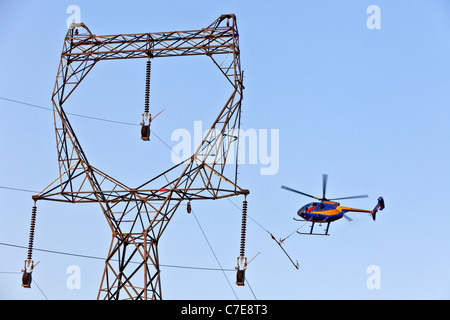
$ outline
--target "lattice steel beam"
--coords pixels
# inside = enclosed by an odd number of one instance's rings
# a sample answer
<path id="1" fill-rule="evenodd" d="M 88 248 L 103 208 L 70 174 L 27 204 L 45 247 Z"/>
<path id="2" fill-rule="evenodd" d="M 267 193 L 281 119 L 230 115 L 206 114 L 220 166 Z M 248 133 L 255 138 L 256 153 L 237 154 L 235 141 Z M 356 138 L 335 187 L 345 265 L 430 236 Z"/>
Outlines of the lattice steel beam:
<path id="1" fill-rule="evenodd" d="M 32 199 L 75 203 L 98 202 L 112 231 L 111 245 L 106 261 L 98 299 L 162 299 L 158 251 L 158 241 L 182 201 L 209 200 L 248 194 L 248 190 L 240 188 L 237 184 L 237 156 L 243 87 L 240 60 L 239 37 L 235 15 L 222 15 L 208 27 L 200 30 L 96 36 L 83 24 L 72 25 L 65 38 L 52 98 L 59 169 L 59 176 Z M 89 163 L 63 108 L 65 102 L 96 64 L 104 60 L 187 56 L 204 55 L 209 56 L 231 85 L 231 94 L 199 146 L 191 157 L 170 168 L 136 188 L 132 188 L 106 174 Z M 231 149 L 236 150 L 233 169 L 225 166 Z"/>

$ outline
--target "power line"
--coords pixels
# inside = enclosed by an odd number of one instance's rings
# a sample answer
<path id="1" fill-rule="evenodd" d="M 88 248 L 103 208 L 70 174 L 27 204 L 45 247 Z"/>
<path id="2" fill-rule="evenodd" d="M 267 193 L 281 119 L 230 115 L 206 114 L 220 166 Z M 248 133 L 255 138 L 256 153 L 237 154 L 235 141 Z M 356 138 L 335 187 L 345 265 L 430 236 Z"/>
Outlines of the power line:
<path id="1" fill-rule="evenodd" d="M 102 118 L 94 117 L 80 114 L 65 112 L 71 115 L 89 119 L 120 124 L 126 125 L 139 126 L 138 124 L 132 123 L 113 120 Z M 52 108 L 45 107 L 21 101 L 0 96 L 0 99 L 36 108 L 52 111 Z M 173 152 L 172 148 L 152 130 L 152 133 L 169 149 Z M 246 216 L 267 232 L 270 233 L 268 230 L 257 221 L 249 215 Z M 12 188 L 8 187 L 4 187 L 0 186 L 0 188 L 21 191 L 39 193 L 34 191 L 29 190 Z M 233 204 L 240 212 L 241 208 L 234 203 L 230 198 L 226 198 L 229 202 Z"/>
<path id="2" fill-rule="evenodd" d="M 35 279 L 32 280 L 33 282 L 41 293 L 45 298 L 47 301 L 48 299 L 48 298 L 39 286 L 35 280 Z M 0 274 L 22 274 L 22 272 L 0 272 Z"/>
<path id="3" fill-rule="evenodd" d="M 218 271 L 222 271 L 226 280 L 235 296 L 237 300 L 238 299 L 237 295 L 227 277 L 225 273 L 226 271 L 233 272 L 236 270 L 234 269 L 224 269 L 221 264 L 210 243 L 201 225 L 194 212 L 192 211 L 194 217 L 204 237 L 220 268 L 213 268 L 201 267 L 187 266 L 173 265 L 159 264 L 163 267 L 175 268 L 188 269 L 199 270 Z M 33 250 L 50 253 L 57 254 L 73 256 L 84 258 L 102 260 L 104 261 L 105 259 L 100 257 L 85 255 L 64 252 L 45 249 L 34 248 Z M 25 189 L 0 186 L 0 188 L 16 191 L 28 192 L 35 193 L 39 192 Z M 19 248 L 26 249 L 28 247 L 13 244 L 5 243 L 0 242 L 0 246 L 1 245 Z M 247 280 L 247 284 L 249 287 L 251 292 L 256 300 L 256 297 L 250 285 Z M 255 223 L 265 230 L 268 231 L 266 229 L 253 219 L 252 219 Z M 230 202 L 234 205 L 240 210 L 240 208 L 234 203 L 231 200 Z"/>
<path id="4" fill-rule="evenodd" d="M 28 192 L 37 194 L 40 192 L 26 189 L 3 186 L 0 186 L 0 189 L 4 189 L 8 190 L 17 191 Z M 250 219 L 257 225 L 265 231 L 270 234 L 270 231 L 269 231 L 256 220 L 252 217 L 249 215 L 246 216 Z M 241 209 L 238 205 L 228 198 L 226 198 L 228 201 L 240 211 Z M 171 147 L 166 144 L 169 148 Z M 159 139 L 163 142 L 165 142 L 161 140 L 162 139 Z M 289 234 L 288 238 L 290 236 Z"/>
<path id="5" fill-rule="evenodd" d="M 220 268 L 223 272 L 223 274 L 231 289 L 236 298 L 237 299 L 239 300 L 236 294 L 223 269 L 220 262 L 211 245 L 208 239 L 195 214 L 193 210 L 192 209 L 192 213 L 203 235 L 218 264 Z"/>
<path id="6" fill-rule="evenodd" d="M 258 300 L 256 297 L 256 296 L 253 290 L 250 285 L 250 283 L 249 283 L 247 278 L 245 278 L 245 282 L 246 282 L 252 294 L 256 301 L 257 300 Z"/>
<path id="7" fill-rule="evenodd" d="M 228 283 L 236 298 L 238 298 L 231 284 L 226 276 L 225 271 L 236 271 L 232 269 L 223 269 L 214 251 L 195 214 L 193 214 L 201 231 L 205 238 L 220 268 L 221 269 L 208 268 L 183 266 L 165 265 L 160 264 L 160 266 L 179 268 L 193 269 L 202 270 L 209 270 L 222 271 Z M 139 125 L 132 123 L 101 118 L 84 115 L 75 113 L 71 113 L 67 112 L 67 114 L 74 116 L 95 120 L 119 124 L 137 126 Z M 8 98 L 0 97 L 0 99 L 20 104 L 31 107 L 52 111 L 53 109 Z M 34 250 L 49 252 L 53 253 L 70 255 L 75 256 L 87 258 L 104 260 L 103 258 L 60 252 L 50 250 L 40 249 L 36 249 Z M 37 193 L 39 193 L 31 190 L 0 186 L 0 188 L 18 191 Z M 153 131 L 151 132 L 168 148 L 173 152 L 173 149 L 162 139 Z M 248 215 L 247 216 L 261 228 L 270 234 L 270 232 L 252 217 Z M 240 212 L 241 208 L 237 206 L 234 202 L 227 198 Z M 252 289 L 250 289 L 256 300 L 256 297 Z M 0 244 L 5 245 L 9 245 L 1 243 Z"/>
<path id="8" fill-rule="evenodd" d="M 139 126 L 139 124 L 108 119 L 90 116 L 81 114 L 66 112 L 66 114 L 70 115 L 84 118 L 94 120 L 112 123 L 125 125 L 134 126 Z M 4 97 L 0 97 L 0 99 L 20 104 L 27 106 L 41 109 L 51 111 L 54 109 L 50 108 L 41 106 L 17 100 Z M 152 130 L 152 134 L 173 152 L 173 149 L 162 139 L 156 134 L 154 130 Z"/>
<path id="9" fill-rule="evenodd" d="M 46 296 L 40 287 L 34 279 L 32 280 L 33 282 L 45 298 L 47 300 L 48 300 L 47 296 Z"/>
<path id="10" fill-rule="evenodd" d="M 52 111 L 52 109 L 50 108 L 41 106 L 28 103 L 16 100 L 3 97 L 0 97 L 0 99 L 2 99 L 8 101 L 17 103 L 29 106 L 36 108 L 38 108 Z"/>
<path id="11" fill-rule="evenodd" d="M 76 113 L 66 112 L 66 114 L 79 117 L 95 120 L 113 123 L 127 125 L 135 126 L 139 126 L 138 124 L 120 121 L 102 118 L 90 116 L 85 115 Z M 32 107 L 46 110 L 53 111 L 53 109 L 51 108 L 45 107 L 16 100 L 3 97 L 0 97 L 0 99 Z"/>
<path id="12" fill-rule="evenodd" d="M 0 188 L 5 189 L 16 191 L 28 192 L 33 193 L 39 193 L 39 192 L 31 190 L 17 188 L 2 186 L 0 186 Z"/>
<path id="13" fill-rule="evenodd" d="M 160 264 L 160 266 L 165 267 L 174 268 L 189 269 L 198 270 L 213 271 L 217 271 L 228 272 L 235 271 L 235 269 L 231 269 L 215 268 L 204 267 L 188 266 L 177 265 L 165 264 Z M 66 252 L 51 250 L 45 249 L 33 248 L 33 250 L 38 251 L 55 254 L 65 255 L 78 257 L 83 258 L 93 259 L 105 261 L 105 259 L 101 257 L 95 256 L 78 254 Z M 1 242 L 0 241 L 0 245 L 18 248 L 23 249 L 28 249 L 28 247 L 19 245 Z M 133 263 L 139 263 L 137 262 L 130 262 Z"/>

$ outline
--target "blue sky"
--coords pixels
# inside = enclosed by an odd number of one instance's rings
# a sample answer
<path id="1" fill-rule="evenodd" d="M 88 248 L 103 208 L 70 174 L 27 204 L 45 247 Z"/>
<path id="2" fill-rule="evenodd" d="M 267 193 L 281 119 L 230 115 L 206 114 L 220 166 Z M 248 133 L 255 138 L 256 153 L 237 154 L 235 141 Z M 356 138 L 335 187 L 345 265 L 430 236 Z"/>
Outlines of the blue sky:
<path id="1" fill-rule="evenodd" d="M 450 189 L 449 179 L 450 59 L 450 3 L 446 1 L 245 1 L 131 1 L 127 2 L 95 1 L 0 1 L 0 13 L 2 47 L 0 53 L 0 186 L 40 191 L 59 175 L 52 112 L 5 100 L 10 99 L 49 108 L 64 37 L 66 33 L 67 7 L 74 4 L 80 7 L 82 20 L 95 35 L 199 29 L 207 26 L 223 13 L 236 13 L 240 37 L 241 61 L 245 76 L 243 129 L 279 129 L 279 171 L 273 175 L 260 175 L 261 163 L 240 165 L 239 185 L 250 190 L 247 241 L 246 253 L 249 258 L 260 253 L 249 265 L 246 276 L 251 287 L 235 287 L 235 272 L 162 267 L 162 290 L 164 299 L 277 299 L 450 299 L 448 226 L 450 218 L 446 203 Z M 196 120 L 201 120 L 205 129 L 213 121 L 229 94 L 226 81 L 206 56 L 155 60 L 152 66 L 151 107 L 156 112 L 165 109 L 151 127 L 172 148 L 171 133 L 180 127 L 192 131 Z M 0 244 L 0 299 L 96 299 L 104 266 L 103 260 L 35 251 L 33 257 L 39 264 L 32 275 L 39 288 L 23 289 L 20 285 L 20 273 L 27 250 Z M 139 127 L 72 117 L 71 122 L 91 164 L 121 180 L 137 184 L 171 166 L 170 150 L 156 138 L 145 145 L 138 139 Z M 139 124 L 143 108 L 145 61 L 107 61 L 96 65 L 68 102 L 66 112 Z M 98 205 L 70 205 L 39 201 L 35 241 L 36 248 L 105 258 L 110 242 L 110 231 Z M 376 223 L 365 214 L 352 214 L 353 222 L 340 220 L 330 226 L 331 237 L 307 237 L 294 234 L 285 241 L 284 247 L 301 266 L 297 271 L 265 230 L 284 239 L 301 225 L 291 219 L 309 199 L 280 189 L 285 185 L 316 195 L 321 194 L 321 174 L 329 173 L 328 194 L 331 198 L 368 193 L 368 199 L 342 201 L 343 205 L 371 209 L 379 196 L 385 197 L 386 209 L 378 215 Z M 220 268 L 193 215 L 179 209 L 162 237 L 159 248 L 161 263 L 167 265 Z M 194 204 L 194 211 L 223 269 L 234 269 L 239 251 L 241 214 L 234 204 L 240 207 L 242 199 L 233 198 L 233 203 L 226 200 Z M 0 243 L 27 246 L 32 204 L 31 193 L 0 188 Z M 374 4 L 381 8 L 381 30 L 368 30 L 366 7 Z M 81 271 L 81 289 L 67 289 L 68 266 L 77 265 Z M 381 271 L 381 289 L 369 289 L 367 268 L 374 265 Z"/>

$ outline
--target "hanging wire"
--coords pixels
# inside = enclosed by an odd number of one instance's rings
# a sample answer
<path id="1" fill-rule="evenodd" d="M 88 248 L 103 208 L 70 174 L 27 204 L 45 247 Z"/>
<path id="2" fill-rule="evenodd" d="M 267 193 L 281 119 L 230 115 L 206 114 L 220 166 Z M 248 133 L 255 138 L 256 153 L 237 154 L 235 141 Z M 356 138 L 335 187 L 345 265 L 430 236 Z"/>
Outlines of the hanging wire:
<path id="1" fill-rule="evenodd" d="M 220 269 L 224 270 L 223 269 L 218 258 L 213 249 L 202 227 L 193 210 L 191 209 L 192 214 L 194 217 L 210 249 L 214 256 L 220 268 Z M 235 291 L 234 291 L 233 287 L 227 277 L 224 271 L 223 274 L 233 293 L 236 298 L 237 299 L 239 300 L 237 296 Z"/>
<path id="2" fill-rule="evenodd" d="M 94 117 L 86 115 L 68 112 L 65 113 L 68 115 L 70 115 L 89 119 L 101 121 L 114 123 L 119 124 L 134 126 L 138 126 L 138 124 L 114 120 L 106 119 L 104 118 Z M 45 110 L 52 111 L 53 111 L 53 109 L 48 107 L 45 107 L 20 101 L 3 97 L 0 97 L 0 99 L 20 104 L 27 106 Z"/>
<path id="3" fill-rule="evenodd" d="M 199 270 L 212 271 L 235 272 L 235 269 L 212 268 L 206 267 L 186 266 L 180 265 L 164 264 L 160 264 L 161 267 L 165 267 L 185 269 Z M 57 254 L 77 257 L 91 259 L 100 260 L 105 261 L 105 258 L 100 257 L 96 256 L 85 255 L 59 251 L 44 249 L 37 248 L 33 248 L 33 251 L 37 251 L 49 253 L 53 254 Z M 17 248 L 26 249 L 29 247 L 8 243 L 0 242 L 0 245 L 12 247 Z M 140 262 L 132 261 L 129 263 L 138 263 Z M 113 259 L 111 261 L 119 261 Z"/>
<path id="4" fill-rule="evenodd" d="M 250 290 L 252 294 L 256 301 L 257 300 L 258 300 L 256 297 L 256 296 L 253 290 L 250 285 L 250 283 L 249 283 L 247 278 L 246 277 L 245 281 Z"/>
<path id="5" fill-rule="evenodd" d="M 46 296 L 40 287 L 33 278 L 33 283 L 34 283 L 41 293 L 45 298 L 47 300 L 48 300 L 47 296 Z"/>
<path id="6" fill-rule="evenodd" d="M 136 126 L 136 124 L 100 118 L 71 113 L 66 113 L 72 115 L 86 118 L 96 120 L 109 122 Z M 0 97 L 0 99 L 17 103 L 37 108 L 48 110 L 53 110 L 50 108 L 48 108 L 19 101 L 17 100 L 9 99 L 4 97 Z M 250 219 L 257 225 L 262 229 L 272 236 L 272 233 L 255 219 L 248 215 L 245 216 Z M 173 152 L 173 150 L 166 142 L 153 132 L 154 135 L 169 149 Z M 34 192 L 34 191 L 22 189 L 13 188 L 5 187 L 0 186 L 0 188 L 15 190 L 19 191 Z M 228 198 L 225 198 L 240 211 L 242 210 L 238 205 Z M 290 234 L 285 238 L 282 241 L 286 240 L 288 238 L 302 227 L 302 225 L 295 231 Z M 220 268 L 221 271 L 232 271 L 230 270 L 226 270 L 221 267 Z M 200 228 L 206 239 L 206 236 L 201 228 L 200 223 L 199 225 Z M 212 246 L 208 243 L 210 247 L 212 251 Z M 148 78 L 150 81 L 150 72 Z M 150 89 L 148 85 L 148 94 Z M 220 264 L 216 257 L 217 262 Z M 147 91 L 147 85 L 146 87 L 146 93 Z M 198 222 L 197 218 L 194 216 Z M 229 282 L 227 277 L 228 284 Z M 149 62 L 146 63 L 149 64 Z"/>
<path id="7" fill-rule="evenodd" d="M 301 226 L 291 233 L 286 237 L 283 239 L 279 241 L 282 242 L 283 242 L 287 239 L 293 234 L 294 234 L 309 222 L 305 222 L 305 223 L 301 225 Z"/>

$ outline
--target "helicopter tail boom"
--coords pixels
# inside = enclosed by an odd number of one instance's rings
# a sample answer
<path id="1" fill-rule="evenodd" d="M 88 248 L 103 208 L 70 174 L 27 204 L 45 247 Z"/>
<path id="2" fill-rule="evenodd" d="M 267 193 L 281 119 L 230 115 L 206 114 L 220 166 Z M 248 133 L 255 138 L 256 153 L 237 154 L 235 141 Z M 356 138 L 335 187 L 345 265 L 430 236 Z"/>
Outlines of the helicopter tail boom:
<path id="1" fill-rule="evenodd" d="M 338 207 L 344 214 L 348 212 L 357 212 L 370 213 L 374 221 L 375 221 L 376 215 L 377 212 L 382 210 L 385 208 L 384 199 L 381 197 L 378 198 L 378 202 L 377 204 L 373 210 L 369 210 L 359 209 L 347 207 Z"/>

